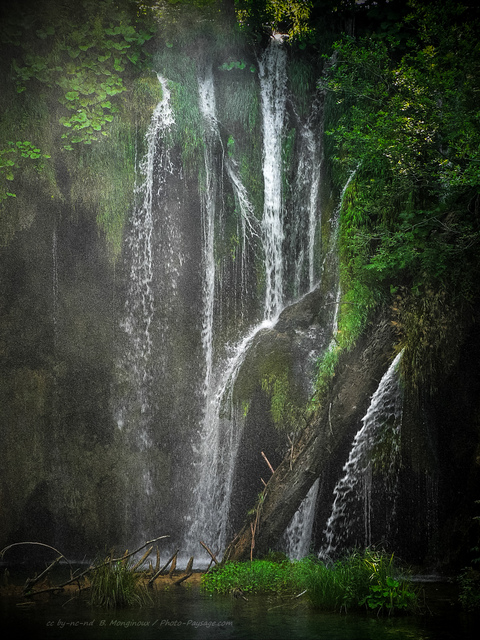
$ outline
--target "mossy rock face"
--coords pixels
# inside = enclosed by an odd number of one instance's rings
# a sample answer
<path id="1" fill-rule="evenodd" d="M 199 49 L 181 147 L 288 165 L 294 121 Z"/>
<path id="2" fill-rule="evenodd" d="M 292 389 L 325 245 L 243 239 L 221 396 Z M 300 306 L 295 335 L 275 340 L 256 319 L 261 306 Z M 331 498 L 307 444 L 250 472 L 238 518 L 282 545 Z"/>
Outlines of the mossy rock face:
<path id="1" fill-rule="evenodd" d="M 323 300 L 318 289 L 306 295 L 298 302 L 286 308 L 273 328 L 259 332 L 245 359 L 237 377 L 234 389 L 234 400 L 247 406 L 254 394 L 262 390 L 272 397 L 272 413 L 274 410 L 275 394 L 281 393 L 284 397 L 283 402 L 293 409 L 301 410 L 310 396 L 316 359 L 328 343 L 330 336 L 325 329 L 328 324 L 328 317 L 331 312 Z"/>

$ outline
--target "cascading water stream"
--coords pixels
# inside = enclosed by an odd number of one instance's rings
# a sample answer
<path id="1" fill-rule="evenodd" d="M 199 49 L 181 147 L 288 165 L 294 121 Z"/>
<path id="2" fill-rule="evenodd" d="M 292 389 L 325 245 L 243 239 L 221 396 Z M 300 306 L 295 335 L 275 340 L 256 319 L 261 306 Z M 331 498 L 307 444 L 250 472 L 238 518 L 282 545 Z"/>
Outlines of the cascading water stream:
<path id="1" fill-rule="evenodd" d="M 285 553 L 292 559 L 299 559 L 308 554 L 310 546 L 315 512 L 320 486 L 320 479 L 318 477 L 297 510 L 284 533 Z M 336 335 L 338 327 L 338 317 L 341 293 L 340 283 L 338 282 L 336 290 L 330 291 L 329 295 L 332 299 L 331 304 L 335 305 L 331 325 L 331 333 L 332 337 L 327 348 L 327 352 L 337 347 Z M 314 211 L 313 203 L 317 198 L 318 184 L 314 190 L 314 185 L 319 177 L 314 170 L 312 184 L 309 191 L 310 197 L 308 210 L 309 230 L 309 253 L 314 250 L 314 237 L 316 230 L 316 224 L 312 221 Z M 342 190 L 339 202 L 332 217 L 334 231 L 330 251 L 330 255 L 337 251 L 336 234 L 338 229 L 339 217 L 345 194 L 355 172 L 352 172 Z M 313 289 L 313 254 L 309 261 L 309 284 Z"/>
<path id="2" fill-rule="evenodd" d="M 244 303 L 249 294 L 249 285 L 247 276 L 248 256 L 247 246 L 250 244 L 256 244 L 257 239 L 261 239 L 261 231 L 258 219 L 255 216 L 253 205 L 250 201 L 248 193 L 239 176 L 236 164 L 233 159 L 226 157 L 225 162 L 226 171 L 233 189 L 236 203 L 240 212 L 240 218 L 237 228 L 239 227 L 239 249 L 241 253 L 240 262 L 240 286 L 241 290 L 240 301 L 240 320 L 244 322 Z"/>
<path id="3" fill-rule="evenodd" d="M 204 408 L 199 429 L 192 444 L 193 454 L 192 500 L 190 509 L 185 518 L 184 551 L 198 554 L 198 543 L 201 539 L 217 552 L 223 549 L 228 531 L 230 505 L 238 453 L 245 422 L 244 409 L 234 402 L 234 386 L 249 349 L 260 332 L 273 327 L 284 306 L 284 217 L 282 197 L 282 143 L 286 106 L 286 54 L 280 39 L 273 39 L 259 62 L 259 74 L 263 129 L 263 157 L 264 203 L 262 220 L 257 218 L 234 159 L 225 155 L 217 119 L 214 77 L 210 68 L 198 80 L 198 99 L 204 125 L 204 176 L 201 188 L 202 222 L 203 309 L 202 314 L 202 343 L 204 359 L 203 395 Z M 215 255 L 215 238 L 222 235 L 223 183 L 218 182 L 224 171 L 229 180 L 240 215 L 242 259 L 247 255 L 246 245 L 260 242 L 263 250 L 263 268 L 265 276 L 265 293 L 262 322 L 252 328 L 234 344 L 222 344 L 215 330 L 221 318 L 222 285 Z M 318 149 L 311 131 L 305 145 L 304 195 L 308 204 L 301 209 L 303 233 L 315 235 L 318 218 L 319 167 L 309 173 L 307 165 L 318 157 Z M 313 270 L 315 239 L 303 239 L 306 248 L 309 264 L 308 286 L 313 288 L 314 280 Z M 246 295 L 244 265 L 241 267 L 241 296 Z"/>
<path id="4" fill-rule="evenodd" d="M 320 137 L 314 128 L 319 126 L 317 121 L 320 108 L 320 102 L 315 100 L 310 117 L 300 129 L 299 157 L 296 171 L 294 197 L 294 237 L 300 235 L 298 241 L 301 247 L 296 258 L 294 292 L 297 297 L 305 290 L 311 291 L 317 286 L 319 278 L 315 270 L 315 247 L 317 239 L 317 228 L 321 222 L 321 213 L 319 213 L 319 193 L 321 174 L 322 151 L 319 144 Z M 300 226 L 304 223 L 304 229 Z"/>
<path id="5" fill-rule="evenodd" d="M 205 125 L 205 148 L 204 155 L 205 183 L 202 200 L 203 260 L 204 277 L 203 294 L 202 344 L 205 358 L 204 395 L 208 402 L 211 393 L 213 358 L 213 331 L 215 292 L 215 278 L 216 274 L 214 249 L 217 184 L 217 178 L 214 159 L 214 145 L 219 138 L 216 117 L 215 95 L 212 71 L 209 69 L 204 77 L 199 80 L 199 104 Z"/>
<path id="6" fill-rule="evenodd" d="M 157 75 L 162 91 L 162 97 L 155 109 L 146 136 L 147 150 L 139 168 L 144 180 L 136 190 L 137 203 L 133 211 L 128 242 L 130 257 L 130 274 L 124 319 L 121 325 L 127 339 L 126 347 L 118 366 L 121 371 L 120 378 L 129 380 L 131 392 L 127 398 L 120 398 L 115 409 L 118 428 L 130 445 L 145 453 L 151 446 L 151 408 L 153 392 L 153 368 L 151 327 L 155 312 L 154 285 L 154 205 L 161 197 L 166 177 L 172 170 L 167 139 L 169 131 L 174 123 L 174 118 L 170 103 L 170 93 L 166 79 Z M 142 499 L 147 501 L 153 490 L 151 476 L 152 471 L 144 461 L 140 471 Z M 136 505 L 135 510 L 142 517 L 148 510 L 147 506 Z M 142 523 L 137 522 L 137 529 L 141 531 Z"/>
<path id="7" fill-rule="evenodd" d="M 225 504 L 228 492 L 228 470 L 232 461 L 225 459 L 225 451 L 234 456 L 235 445 L 232 441 L 233 430 L 225 430 L 220 415 L 220 406 L 229 378 L 228 371 L 224 373 L 219 365 L 214 368 L 214 342 L 215 280 L 216 276 L 215 249 L 215 224 L 217 201 L 217 175 L 215 161 L 215 149 L 221 142 L 216 116 L 215 90 L 211 68 L 198 80 L 200 109 L 204 122 L 205 149 L 204 153 L 205 185 L 202 193 L 203 267 L 203 293 L 202 344 L 204 356 L 204 375 L 203 390 L 204 408 L 199 434 L 199 441 L 193 443 L 194 463 L 198 476 L 194 479 L 193 502 L 190 512 L 186 517 L 187 531 L 185 537 L 185 542 L 188 550 L 196 549 L 199 540 L 208 540 L 210 544 L 217 548 L 223 543 L 226 523 Z"/>
<path id="8" fill-rule="evenodd" d="M 325 529 L 325 543 L 318 556 L 326 559 L 334 555 L 337 549 L 359 546 L 367 547 L 372 544 L 372 512 L 377 505 L 372 505 L 372 493 L 375 482 L 372 475 L 374 466 L 381 468 L 381 486 L 379 490 L 381 501 L 381 507 L 387 514 L 386 526 L 383 534 L 388 533 L 389 522 L 394 516 L 397 495 L 398 467 L 400 451 L 400 432 L 402 413 L 402 391 L 397 370 L 402 354 L 399 353 L 389 367 L 372 398 L 361 428 L 355 436 L 348 460 L 344 467 L 344 475 L 337 484 L 334 490 L 335 497 L 331 513 Z"/>
<path id="9" fill-rule="evenodd" d="M 127 418 L 128 409 L 139 410 L 142 417 L 140 429 L 137 428 L 137 443 L 142 447 L 149 446 L 148 419 L 151 385 L 151 363 L 150 359 L 152 344 L 150 329 L 155 308 L 152 286 L 153 280 L 153 253 L 152 240 L 154 229 L 153 204 L 155 195 L 154 186 L 158 180 L 158 192 L 167 172 L 171 170 L 168 147 L 164 146 L 159 154 L 158 149 L 159 143 L 174 123 L 173 113 L 170 103 L 170 93 L 166 79 L 157 75 L 162 89 L 162 98 L 156 107 L 146 136 L 147 151 L 140 168 L 145 180 L 137 190 L 139 202 L 133 213 L 131 233 L 128 240 L 131 253 L 131 261 L 129 285 L 126 307 L 126 315 L 122 325 L 129 339 L 125 366 L 132 381 L 136 396 L 135 407 L 120 407 L 117 423 L 121 430 Z"/>
<path id="10" fill-rule="evenodd" d="M 320 479 L 317 478 L 289 524 L 284 534 L 285 542 L 285 552 L 288 557 L 293 560 L 297 560 L 305 557 L 309 554 L 317 499 L 319 492 Z"/>
<path id="11" fill-rule="evenodd" d="M 286 95 L 286 64 L 287 58 L 281 37 L 271 38 L 270 44 L 259 61 L 260 86 L 263 123 L 263 167 L 264 189 L 264 207 L 262 223 L 266 284 L 264 318 L 271 319 L 280 313 L 283 302 L 283 274 L 284 270 L 282 246 L 284 238 L 282 188 L 282 141 L 285 113 Z"/>
<path id="12" fill-rule="evenodd" d="M 188 529 L 186 536 L 187 548 L 198 545 L 198 539 L 207 538 L 217 550 L 225 546 L 231 493 L 238 447 L 243 429 L 244 417 L 240 408 L 234 406 L 232 395 L 235 380 L 253 339 L 264 328 L 271 327 L 282 308 L 283 264 L 282 248 L 283 230 L 281 188 L 281 139 L 286 97 L 285 82 L 286 53 L 275 40 L 262 59 L 260 77 L 264 123 L 264 155 L 265 205 L 261 231 L 265 259 L 266 289 L 264 320 L 237 343 L 221 361 L 214 363 L 213 335 L 215 284 L 215 263 L 214 248 L 216 192 L 214 158 L 214 144 L 222 145 L 216 117 L 213 76 L 210 69 L 199 81 L 199 102 L 205 125 L 205 163 L 206 185 L 203 207 L 204 214 L 204 309 L 202 339 L 206 363 L 204 389 L 205 407 L 200 436 L 200 443 L 193 448 L 199 473 L 193 493 L 194 505 L 187 519 Z M 256 228 L 257 224 L 246 190 L 242 184 L 232 160 L 225 158 L 225 167 L 240 207 L 244 240 L 249 235 L 258 235 Z"/>

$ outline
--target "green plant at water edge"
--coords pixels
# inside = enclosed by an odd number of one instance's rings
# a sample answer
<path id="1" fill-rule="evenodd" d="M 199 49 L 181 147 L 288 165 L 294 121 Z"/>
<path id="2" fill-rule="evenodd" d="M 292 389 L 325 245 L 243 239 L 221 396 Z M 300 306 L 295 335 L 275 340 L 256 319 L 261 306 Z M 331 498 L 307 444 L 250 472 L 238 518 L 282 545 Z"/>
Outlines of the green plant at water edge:
<path id="1" fill-rule="evenodd" d="M 113 562 L 106 560 L 104 564 L 96 569 L 92 574 L 90 580 L 90 604 L 94 606 L 98 606 L 109 609 L 115 608 L 136 607 L 143 606 L 151 602 L 151 597 L 146 587 L 141 581 L 141 575 L 132 570 L 128 561 L 117 561 Z"/>
<path id="2" fill-rule="evenodd" d="M 465 611 L 476 611 L 480 610 L 480 546 L 475 546 L 470 550 L 475 557 L 471 560 L 471 566 L 465 567 L 459 575 L 458 580 L 460 586 L 459 601 Z M 480 524 L 480 516 L 476 516 L 472 519 L 478 524 Z M 476 504 L 480 504 L 480 501 L 476 501 Z"/>
<path id="3" fill-rule="evenodd" d="M 269 593 L 282 594 L 296 592 L 297 586 L 292 563 L 288 561 L 278 563 L 267 560 L 256 560 L 249 562 L 228 562 L 224 565 L 217 567 L 212 571 L 204 575 L 202 579 L 202 590 L 211 593 L 229 594 L 238 589 L 247 594 Z"/>
<path id="4" fill-rule="evenodd" d="M 418 595 L 413 586 L 407 579 L 401 577 L 392 555 L 367 549 L 363 552 L 355 551 L 332 564 L 327 564 L 316 559 L 308 558 L 299 563 L 304 586 L 307 590 L 308 597 L 315 608 L 331 611 L 340 611 L 357 610 L 364 607 L 379 613 L 385 611 L 389 613 L 415 611 L 418 607 Z"/>
<path id="5" fill-rule="evenodd" d="M 371 585 L 369 589 L 369 594 L 362 599 L 358 604 L 364 604 L 371 609 L 381 611 L 385 608 L 391 613 L 396 609 L 398 610 L 407 609 L 408 607 L 415 598 L 415 594 L 406 588 L 404 584 L 388 576 L 384 584 Z"/>
<path id="6" fill-rule="evenodd" d="M 476 611 L 480 610 L 480 571 L 472 567 L 466 567 L 461 573 L 458 578 L 460 589 L 459 600 L 462 607 L 465 611 Z M 480 560 L 480 558 L 476 560 L 477 564 Z"/>
<path id="7" fill-rule="evenodd" d="M 217 567 L 202 578 L 202 588 L 209 593 L 229 594 L 238 589 L 246 594 L 271 593 L 278 595 L 297 595 L 304 592 L 306 597 L 314 608 L 334 612 L 346 612 L 350 610 L 360 610 L 364 608 L 368 611 L 395 613 L 401 612 L 406 613 L 418 610 L 418 592 L 407 578 L 401 576 L 393 556 L 377 551 L 367 549 L 363 551 L 355 551 L 333 563 L 326 563 L 315 557 L 308 557 L 302 560 L 291 562 L 287 560 L 276 562 L 269 560 L 256 560 L 249 562 L 231 562 Z"/>

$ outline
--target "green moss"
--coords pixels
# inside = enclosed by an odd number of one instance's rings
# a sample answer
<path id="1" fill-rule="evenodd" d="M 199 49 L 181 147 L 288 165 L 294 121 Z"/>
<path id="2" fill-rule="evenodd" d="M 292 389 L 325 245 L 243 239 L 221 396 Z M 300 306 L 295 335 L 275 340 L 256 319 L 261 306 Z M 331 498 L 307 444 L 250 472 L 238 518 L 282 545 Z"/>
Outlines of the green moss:
<path id="1" fill-rule="evenodd" d="M 292 381 L 288 371 L 285 370 L 278 374 L 270 374 L 264 375 L 261 381 L 261 388 L 270 398 L 270 412 L 274 425 L 279 429 L 290 432 L 298 430 L 303 424 L 303 404 L 301 401 L 303 394 L 295 386 Z"/>
<path id="2" fill-rule="evenodd" d="M 311 101 L 316 89 L 315 67 L 312 60 L 307 60 L 297 56 L 290 58 L 288 66 L 288 86 L 292 96 L 294 96 L 296 107 L 300 117 L 305 117 L 309 114 L 311 107 Z"/>
<path id="3" fill-rule="evenodd" d="M 235 77 L 229 75 L 224 78 L 220 74 L 218 78 L 220 87 L 218 94 L 217 105 L 220 121 L 230 130 L 240 130 L 244 132 L 244 135 L 252 135 L 260 123 L 260 115 L 258 89 L 256 77 L 254 74 L 245 71 Z"/>

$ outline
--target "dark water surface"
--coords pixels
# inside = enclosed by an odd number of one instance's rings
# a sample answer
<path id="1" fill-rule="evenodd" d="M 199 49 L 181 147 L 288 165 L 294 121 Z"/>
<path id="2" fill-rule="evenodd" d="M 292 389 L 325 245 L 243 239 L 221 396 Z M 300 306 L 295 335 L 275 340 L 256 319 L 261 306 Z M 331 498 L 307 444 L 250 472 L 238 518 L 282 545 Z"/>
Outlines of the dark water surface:
<path id="1" fill-rule="evenodd" d="M 157 591 L 153 606 L 138 609 L 109 611 L 92 608 L 85 600 L 75 599 L 68 601 L 65 595 L 28 606 L 17 606 L 18 601 L 7 597 L 0 600 L 0 621 L 3 639 L 20 637 L 51 640 L 105 640 L 202 639 L 225 640 L 229 639 L 328 640 L 381 640 L 390 639 L 433 640 L 467 640 L 480 637 L 480 617 L 461 613 L 446 597 L 442 599 L 441 592 L 435 601 L 430 614 L 420 616 L 382 617 L 352 614 L 344 615 L 319 613 L 309 608 L 307 603 L 262 596 L 252 596 L 246 601 L 233 599 L 227 596 L 207 595 L 195 587 L 189 589 L 173 587 L 167 592 Z M 430 591 L 438 588 L 434 585 L 429 585 Z"/>

